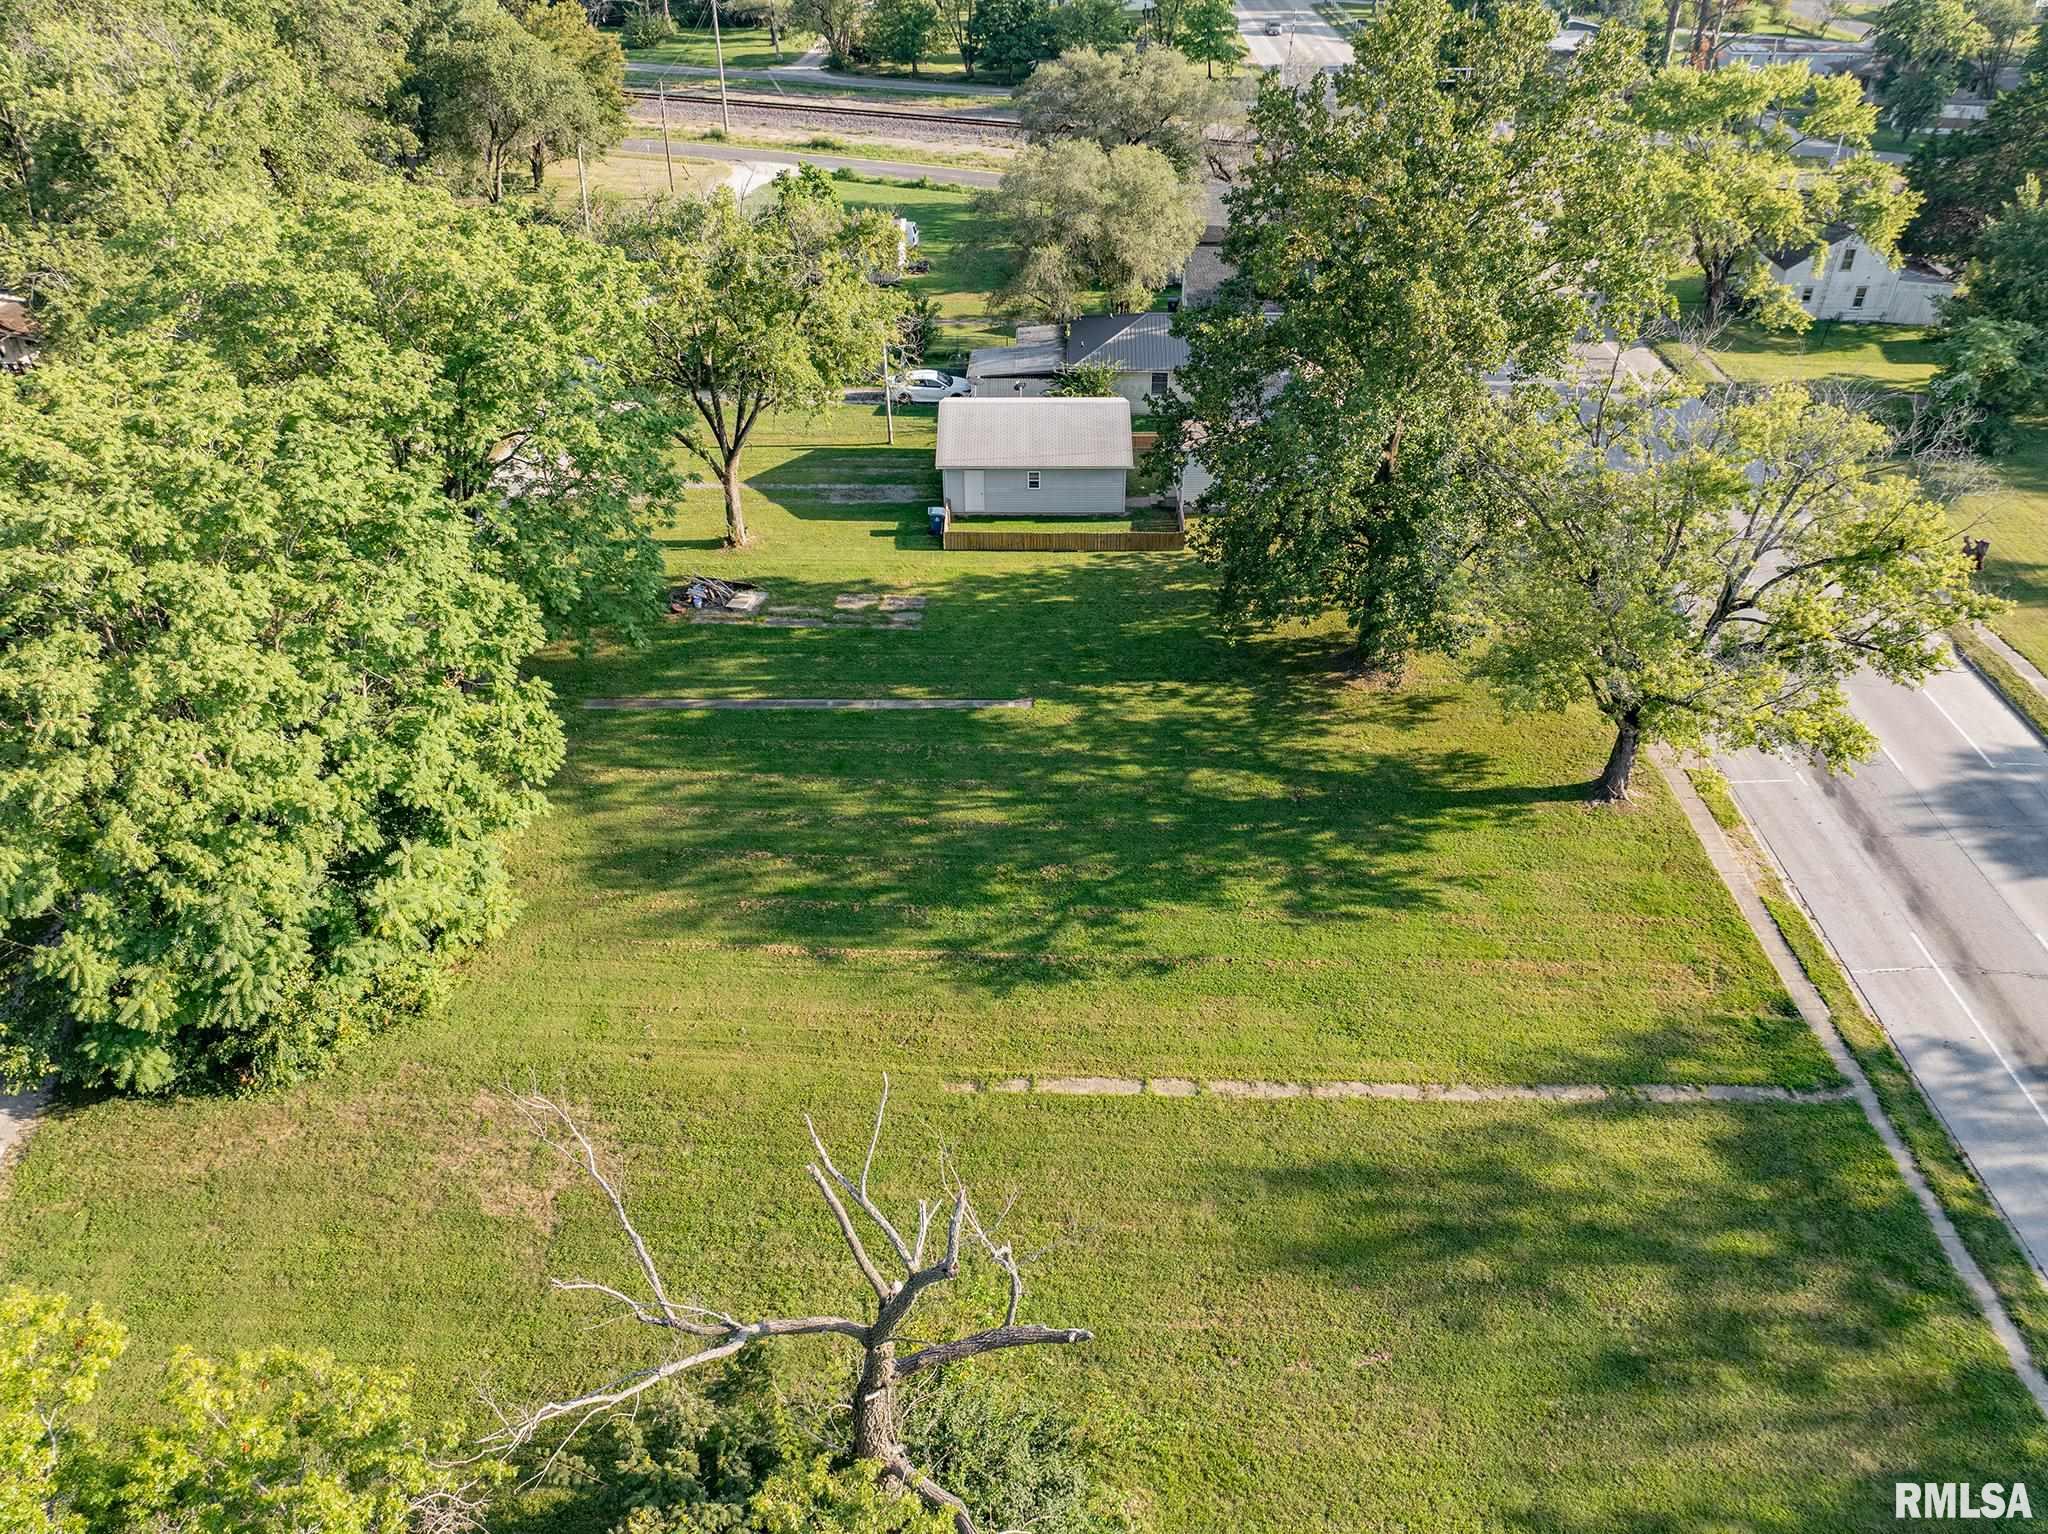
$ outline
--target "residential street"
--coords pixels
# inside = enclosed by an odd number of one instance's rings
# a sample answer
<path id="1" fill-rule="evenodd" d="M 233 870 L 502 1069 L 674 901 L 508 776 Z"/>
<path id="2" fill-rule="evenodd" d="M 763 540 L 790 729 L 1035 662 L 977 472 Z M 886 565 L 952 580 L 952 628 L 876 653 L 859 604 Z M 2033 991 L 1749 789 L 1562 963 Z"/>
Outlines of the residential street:
<path id="1" fill-rule="evenodd" d="M 2048 1261 L 2048 752 L 2022 719 L 1972 670 L 1943 673 L 1917 692 L 1867 678 L 1850 689 L 1856 711 L 1879 736 L 1883 752 L 1849 778 L 1750 752 L 1723 761 L 1736 795 L 2040 1266 Z"/>
<path id="2" fill-rule="evenodd" d="M 1282 70 L 1288 83 L 1298 82 L 1317 70 L 1338 67 L 1352 61 L 1352 50 L 1347 40 L 1305 0 L 1236 0 L 1234 8 L 1253 64 L 1262 68 Z M 1281 35 L 1268 35 L 1267 28 L 1276 23 L 1283 28 Z"/>

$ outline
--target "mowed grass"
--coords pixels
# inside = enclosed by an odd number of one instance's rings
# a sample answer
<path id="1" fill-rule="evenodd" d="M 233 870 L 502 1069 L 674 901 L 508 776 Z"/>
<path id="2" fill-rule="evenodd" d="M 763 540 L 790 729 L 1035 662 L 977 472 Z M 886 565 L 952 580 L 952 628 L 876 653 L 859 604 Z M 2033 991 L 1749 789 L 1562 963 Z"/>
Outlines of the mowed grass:
<path id="1" fill-rule="evenodd" d="M 573 738 L 551 816 L 515 849 L 523 920 L 465 967 L 446 1017 L 387 1037 L 331 1078 L 259 1101 L 83 1104 L 42 1124 L 5 1197 L 0 1273 L 106 1300 L 138 1333 L 106 1414 L 136 1414 L 173 1346 L 325 1345 L 356 1361 L 409 1364 L 432 1405 L 473 1415 L 479 1385 L 510 1401 L 620 1375 L 648 1342 L 545 1286 L 550 1275 L 633 1281 L 599 1203 L 529 1140 L 497 1092 L 537 1085 L 569 1100 L 611 1154 L 679 1292 L 751 1312 L 859 1306 L 834 1234 L 803 1174 L 803 1111 L 852 1156 L 885 1069 L 895 1084 L 882 1187 L 893 1199 L 933 1190 L 941 1144 L 994 1208 L 1015 1191 L 1020 1246 L 1054 1245 L 1034 1270 L 1027 1317 L 1097 1330 L 1089 1346 L 986 1361 L 984 1373 L 1132 1434 L 1113 1479 L 1159 1531 L 1835 1529 L 1889 1528 L 1891 1479 L 2008 1480 L 2048 1456 L 2048 1434 L 1943 1262 L 1921 1215 L 1853 1106 L 1687 1108 L 1030 1096 L 949 1090 L 972 1079 L 1062 1074 L 1437 1081 L 1833 1081 L 1657 780 L 1621 815 L 1579 802 L 1606 744 L 1584 718 L 1507 723 L 1447 670 L 1425 667 L 1398 693 L 1334 683 L 1327 632 L 1232 646 L 1214 634 L 1201 573 L 1184 556 L 945 555 L 926 539 L 931 415 L 904 414 L 892 453 L 878 412 L 844 409 L 751 455 L 755 551 L 720 552 L 715 497 L 694 491 L 667 537 L 671 566 L 759 580 L 778 604 L 828 608 L 839 592 L 922 592 L 921 628 L 666 626 L 646 651 L 549 661 Z M 1033 709 L 980 713 L 586 713 L 582 698 L 638 694 L 1033 697 Z M 786 1354 L 800 1376 L 841 1362 L 827 1342 Z M 980 1319 L 999 1297 L 977 1280 L 951 1319 Z"/>
<path id="2" fill-rule="evenodd" d="M 905 279 L 907 290 L 934 298 L 942 319 L 940 339 L 925 360 L 928 365 L 965 367 L 967 352 L 977 347 L 1002 344 L 1013 337 L 1015 325 L 991 312 L 991 295 L 1007 277 L 1009 256 L 990 236 L 987 221 L 975 213 L 976 193 L 952 189 L 915 187 L 836 179 L 834 185 L 846 206 L 872 208 L 916 222 L 921 240 L 916 254 L 930 263 L 929 273 Z"/>

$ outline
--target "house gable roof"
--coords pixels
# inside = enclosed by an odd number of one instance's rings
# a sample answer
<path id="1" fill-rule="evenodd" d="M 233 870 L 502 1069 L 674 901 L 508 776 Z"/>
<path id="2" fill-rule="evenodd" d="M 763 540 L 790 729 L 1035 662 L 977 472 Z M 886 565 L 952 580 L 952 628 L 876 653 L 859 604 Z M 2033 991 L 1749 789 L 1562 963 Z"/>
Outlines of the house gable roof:
<path id="1" fill-rule="evenodd" d="M 1130 404 L 1124 398 L 993 398 L 953 397 L 942 400 L 938 408 L 936 466 L 941 469 L 1025 468 L 1131 468 L 1133 464 Z"/>

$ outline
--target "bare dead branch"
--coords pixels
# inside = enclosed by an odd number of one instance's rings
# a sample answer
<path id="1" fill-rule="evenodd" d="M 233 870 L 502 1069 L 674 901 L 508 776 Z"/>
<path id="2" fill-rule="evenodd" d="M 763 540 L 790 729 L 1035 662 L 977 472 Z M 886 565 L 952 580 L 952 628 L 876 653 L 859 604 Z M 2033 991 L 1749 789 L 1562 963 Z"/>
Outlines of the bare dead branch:
<path id="1" fill-rule="evenodd" d="M 1053 1328 L 1036 1325 L 1004 1325 L 949 1342 L 935 1344 L 912 1353 L 897 1361 L 894 1372 L 899 1380 L 927 1368 L 946 1365 L 994 1351 L 1025 1346 L 1071 1344 L 1092 1341 L 1093 1333 L 1087 1329 Z"/>
<path id="2" fill-rule="evenodd" d="M 929 1200 L 918 1200 L 915 1245 L 905 1241 L 869 1191 L 889 1100 L 886 1076 L 857 1182 L 839 1171 L 809 1115 L 804 1120 L 817 1159 L 807 1167 L 857 1267 L 877 1296 L 874 1319 L 867 1321 L 838 1316 L 771 1317 L 742 1322 L 733 1313 L 671 1300 L 649 1248 L 631 1219 L 616 1182 L 567 1110 L 538 1094 L 513 1099 L 540 1139 L 581 1168 L 605 1196 L 653 1295 L 651 1303 L 621 1288 L 587 1278 L 553 1280 L 553 1287 L 565 1293 L 594 1293 L 619 1308 L 619 1318 L 674 1332 L 704 1345 L 629 1374 L 612 1384 L 561 1400 L 547 1401 L 516 1418 L 497 1411 L 500 1426 L 478 1441 L 486 1449 L 501 1452 L 522 1448 L 544 1429 L 567 1423 L 567 1430 L 541 1467 L 543 1474 L 580 1430 L 597 1417 L 642 1399 L 655 1386 L 731 1357 L 760 1340 L 808 1335 L 839 1335 L 858 1342 L 864 1352 L 858 1383 L 850 1404 L 857 1457 L 881 1465 L 883 1477 L 949 1514 L 959 1534 L 976 1534 L 966 1504 L 912 1464 L 902 1442 L 895 1394 L 900 1381 L 921 1371 L 1024 1345 L 1072 1344 L 1092 1340 L 1092 1332 L 1023 1324 L 1018 1321 L 1023 1293 L 1020 1261 L 1011 1243 L 995 1241 L 991 1230 L 1009 1216 L 1013 1200 L 992 1225 L 983 1225 L 964 1180 L 951 1175 L 943 1154 L 940 1167 L 951 1202 L 943 1249 L 934 1259 L 925 1260 L 938 1207 Z M 922 1345 L 900 1360 L 895 1355 L 901 1329 L 923 1291 L 959 1276 L 968 1234 L 1009 1282 L 1003 1324 L 959 1338 Z M 880 1230 L 906 1269 L 901 1281 L 890 1282 L 866 1251 L 855 1212 Z M 425 1525 L 429 1511 L 435 1517 L 461 1517 L 459 1507 L 422 1511 L 423 1526 L 430 1534 L 461 1534 L 469 1526 L 454 1522 Z"/>

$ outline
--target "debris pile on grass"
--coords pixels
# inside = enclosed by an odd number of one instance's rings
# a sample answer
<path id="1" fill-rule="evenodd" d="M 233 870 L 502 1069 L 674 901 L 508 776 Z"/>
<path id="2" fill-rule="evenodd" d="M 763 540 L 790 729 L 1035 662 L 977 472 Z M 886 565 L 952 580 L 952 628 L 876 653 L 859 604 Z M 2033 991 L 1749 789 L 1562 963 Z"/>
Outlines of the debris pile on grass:
<path id="1" fill-rule="evenodd" d="M 747 612 L 757 610 L 766 595 L 761 588 L 750 582 L 732 582 L 701 575 L 693 575 L 669 591 L 668 610 L 672 615 L 708 609 Z"/>

